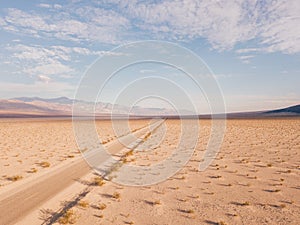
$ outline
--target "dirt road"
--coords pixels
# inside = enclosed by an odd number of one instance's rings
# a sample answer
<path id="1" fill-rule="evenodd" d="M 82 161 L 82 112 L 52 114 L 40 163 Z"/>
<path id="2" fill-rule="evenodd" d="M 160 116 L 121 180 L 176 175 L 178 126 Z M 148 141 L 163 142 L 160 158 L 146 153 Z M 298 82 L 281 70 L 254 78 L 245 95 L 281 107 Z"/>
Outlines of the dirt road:
<path id="1" fill-rule="evenodd" d="M 13 224 L 48 200 L 80 178 L 90 172 L 91 169 L 84 159 L 81 157 L 63 167 L 54 168 L 49 172 L 37 177 L 36 179 L 31 179 L 30 182 L 22 182 L 22 185 L 14 186 L 11 191 L 10 189 L 0 193 L 0 225 L 6 225 Z M 107 146 L 108 151 L 114 154 L 124 149 L 124 146 L 117 140 Z M 134 132 L 136 137 L 142 137 L 150 133 L 151 129 L 148 127 L 144 127 Z M 129 144 L 133 142 L 137 142 L 133 135 L 129 134 L 130 135 L 122 137 L 122 143 Z M 152 129 L 156 126 L 160 126 L 162 122 L 157 122 L 151 123 Z M 93 158 L 93 153 L 87 156 Z"/>

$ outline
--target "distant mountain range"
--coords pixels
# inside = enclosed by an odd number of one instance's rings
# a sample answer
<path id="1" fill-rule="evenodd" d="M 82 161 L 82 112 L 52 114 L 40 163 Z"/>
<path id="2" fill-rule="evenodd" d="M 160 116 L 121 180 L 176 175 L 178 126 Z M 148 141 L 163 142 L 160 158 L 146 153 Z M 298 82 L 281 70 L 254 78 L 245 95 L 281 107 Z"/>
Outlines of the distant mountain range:
<path id="1" fill-rule="evenodd" d="M 77 105 L 83 109 L 82 117 L 87 111 L 91 112 L 95 109 L 95 115 L 99 117 L 106 117 L 110 115 L 112 111 L 116 114 L 122 116 L 126 115 L 129 109 L 128 107 L 120 105 L 115 105 L 108 103 L 97 102 L 96 104 L 90 102 L 70 99 L 65 97 L 47 99 L 36 97 L 21 97 L 17 98 L 7 99 L 0 100 L 0 117 L 48 117 L 70 117 L 72 113 L 73 102 L 76 101 Z M 250 118 L 273 117 L 300 116 L 300 105 L 299 105 L 289 107 L 280 109 L 263 111 L 253 112 L 227 113 L 227 118 Z M 142 116 L 147 116 L 158 117 L 158 116 L 174 118 L 178 118 L 177 112 L 174 110 L 162 108 L 146 108 L 135 106 L 130 111 L 130 115 L 139 117 Z M 212 116 L 208 115 L 193 115 L 193 113 L 189 111 L 180 111 L 180 115 L 185 117 L 198 116 L 201 118 L 208 118 Z"/>
<path id="2" fill-rule="evenodd" d="M 130 108 L 120 105 L 115 105 L 108 103 L 97 102 L 96 104 L 91 102 L 71 99 L 64 97 L 55 98 L 47 99 L 36 97 L 21 97 L 17 98 L 7 99 L 0 100 L 0 117 L 70 117 L 72 113 L 73 102 L 75 101 L 77 106 L 83 110 L 79 116 L 83 116 L 89 114 L 95 110 L 95 115 L 101 117 L 110 115 L 113 111 L 114 115 L 118 115 L 122 116 L 127 115 L 130 110 L 130 116 L 149 116 L 172 115 L 177 115 L 177 112 L 175 110 L 163 108 L 145 108 L 137 106 Z M 189 111 L 183 110 L 179 112 L 182 115 L 192 115 L 193 113 Z"/>
<path id="3" fill-rule="evenodd" d="M 227 117 L 230 118 L 258 118 L 277 117 L 299 117 L 300 115 L 300 105 L 294 105 L 296 106 L 292 106 L 284 108 L 273 110 L 259 111 L 253 112 L 249 112 L 231 113 L 227 114 Z"/>

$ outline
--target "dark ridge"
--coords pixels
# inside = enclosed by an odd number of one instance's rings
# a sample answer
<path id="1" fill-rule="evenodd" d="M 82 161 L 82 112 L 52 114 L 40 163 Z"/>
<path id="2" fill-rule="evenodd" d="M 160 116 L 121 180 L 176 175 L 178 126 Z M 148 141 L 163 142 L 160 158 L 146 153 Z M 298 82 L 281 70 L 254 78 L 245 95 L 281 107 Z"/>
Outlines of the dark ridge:
<path id="1" fill-rule="evenodd" d="M 293 106 L 281 109 L 273 110 L 265 112 L 266 114 L 275 113 L 293 113 L 300 114 L 300 105 L 297 105 Z"/>

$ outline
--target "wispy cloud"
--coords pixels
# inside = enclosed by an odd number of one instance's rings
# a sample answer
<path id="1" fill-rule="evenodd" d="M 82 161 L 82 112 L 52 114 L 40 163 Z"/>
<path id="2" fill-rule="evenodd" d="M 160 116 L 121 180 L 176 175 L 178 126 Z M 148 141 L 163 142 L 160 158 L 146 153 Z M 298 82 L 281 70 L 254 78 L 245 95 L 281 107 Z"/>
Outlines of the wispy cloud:
<path id="1" fill-rule="evenodd" d="M 48 13 L 35 11 L 27 12 L 14 8 L 7 9 L 4 19 L 0 20 L 3 29 L 10 32 L 14 32 L 21 34 L 29 35 L 38 38 L 52 38 L 80 42 L 95 41 L 97 42 L 113 44 L 120 43 L 121 39 L 120 36 L 124 30 L 130 26 L 128 20 L 121 15 L 111 10 L 107 10 L 90 7 L 76 8 L 68 9 L 68 7 L 64 7 L 63 9 L 57 5 L 43 4 L 39 7 L 55 9 L 57 13 L 49 12 Z"/>
<path id="2" fill-rule="evenodd" d="M 76 73 L 76 70 L 73 66 L 73 60 L 79 56 L 91 56 L 114 55 L 119 55 L 122 53 L 116 53 L 108 51 L 103 51 L 91 50 L 87 48 L 81 47 L 68 47 L 55 45 L 51 46 L 32 45 L 18 44 L 5 46 L 5 48 L 8 53 L 9 57 L 8 63 L 16 66 L 20 65 L 21 72 L 37 78 L 41 81 L 40 77 L 47 76 L 59 76 L 63 78 L 72 77 L 69 75 Z"/>
<path id="3" fill-rule="evenodd" d="M 257 52 L 261 50 L 258 48 L 242 48 L 235 51 L 235 52 L 239 54 L 248 53 Z"/>
<path id="4" fill-rule="evenodd" d="M 254 58 L 254 55 L 244 55 L 237 57 L 244 63 L 249 64 L 250 63 L 250 59 Z"/>
<path id="5" fill-rule="evenodd" d="M 51 80 L 52 79 L 44 75 L 39 75 L 38 77 L 38 81 L 46 83 L 49 83 Z"/>
<path id="6" fill-rule="evenodd" d="M 117 44 L 136 39 L 134 35 L 139 35 L 138 39 L 150 38 L 186 41 L 204 37 L 215 49 L 224 50 L 231 49 L 238 43 L 242 43 L 255 39 L 263 51 L 272 52 L 278 51 L 292 54 L 300 51 L 300 29 L 296 28 L 300 25 L 299 11 L 300 7 L 298 0 L 268 0 L 264 1 L 256 0 L 243 0 L 229 1 L 225 0 L 213 1 L 206 1 L 182 0 L 174 1 L 168 0 L 148 3 L 135 1 L 122 0 L 104 1 L 100 4 L 95 2 L 85 6 L 80 3 L 68 3 L 64 6 L 57 4 L 39 4 L 38 7 L 43 9 L 42 11 L 32 10 L 26 12 L 15 8 L 6 9 L 5 14 L 0 21 L 1 28 L 7 31 L 39 38 L 52 38 L 78 42 L 96 42 L 112 44 Z"/>
<path id="7" fill-rule="evenodd" d="M 164 38 L 176 40 L 189 40 L 199 38 L 206 38 L 214 48 L 223 50 L 232 48 L 238 43 L 242 43 L 251 40 L 257 39 L 261 49 L 268 52 L 279 51 L 287 53 L 295 53 L 300 52 L 300 29 L 296 29 L 300 23 L 299 10 L 300 12 L 300 3 L 296 0 L 270 1 L 248 0 L 226 1 L 228 0 L 213 1 L 206 1 L 181 0 L 177 1 L 159 1 L 158 3 L 146 4 L 142 2 L 132 1 L 114 1 L 121 11 L 126 13 L 127 16 L 134 19 L 137 26 L 141 29 L 149 31 L 159 38 Z"/>
<path id="8" fill-rule="evenodd" d="M 42 74 L 43 75 L 54 75 L 69 74 L 73 72 L 73 69 L 68 66 L 61 64 L 63 63 L 58 62 L 53 62 L 53 63 L 42 65 L 40 65 L 30 68 L 25 69 L 22 71 L 28 74 L 41 76 L 40 75 Z"/>

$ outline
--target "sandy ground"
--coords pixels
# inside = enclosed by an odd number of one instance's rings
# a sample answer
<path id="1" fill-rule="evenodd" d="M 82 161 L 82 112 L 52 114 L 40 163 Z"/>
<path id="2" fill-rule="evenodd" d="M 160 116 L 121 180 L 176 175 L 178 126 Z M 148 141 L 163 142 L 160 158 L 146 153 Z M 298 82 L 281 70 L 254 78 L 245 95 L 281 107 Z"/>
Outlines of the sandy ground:
<path id="1" fill-rule="evenodd" d="M 74 158 L 80 156 L 80 152 L 78 149 L 74 135 L 72 123 L 70 120 L 42 119 L 1 119 L 0 124 L 0 191 L 2 186 L 10 185 L 15 180 L 27 178 L 35 174 L 56 166 L 65 161 L 70 161 Z M 116 136 L 111 121 L 96 121 L 97 131 L 101 140 L 105 144 L 115 140 Z M 130 122 L 129 126 L 133 131 L 148 124 L 149 120 L 134 120 Z"/>
<path id="2" fill-rule="evenodd" d="M 200 120 L 200 130 L 199 141 L 192 158 L 182 170 L 172 177 L 161 183 L 145 187 L 131 187 L 119 185 L 109 180 L 95 184 L 95 175 L 92 171 L 57 194 L 22 219 L 19 224 L 61 224 L 65 223 L 86 224 L 300 224 L 300 166 L 300 119 L 265 119 L 263 120 L 228 120 L 226 134 L 221 148 L 217 157 L 207 170 L 200 173 L 197 169 L 204 153 L 210 132 L 210 122 L 206 120 Z M 43 160 L 51 160 L 51 167 L 61 163 L 60 159 L 66 158 L 65 164 L 73 158 L 67 158 L 68 149 L 76 149 L 70 123 L 65 121 L 55 122 L 1 122 L 1 167 L 2 183 L 8 188 L 8 184 L 20 182 L 7 181 L 7 177 L 20 173 L 25 181 L 27 176 L 37 176 L 25 171 L 34 166 L 40 170 L 52 169 L 39 167 L 35 164 Z M 178 144 L 180 136 L 180 120 L 167 120 L 165 125 L 151 134 L 139 147 L 140 151 L 133 151 L 122 163 L 147 166 L 158 162 L 169 156 Z M 107 140 L 114 140 L 111 125 L 107 124 Z M 145 122 L 140 121 L 135 123 L 136 127 L 143 126 Z M 162 140 L 158 146 L 156 140 Z M 51 142 L 57 147 L 52 147 Z M 143 151 L 151 148 L 151 151 Z"/>

